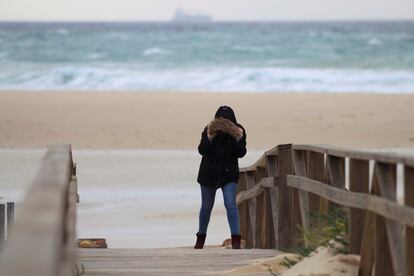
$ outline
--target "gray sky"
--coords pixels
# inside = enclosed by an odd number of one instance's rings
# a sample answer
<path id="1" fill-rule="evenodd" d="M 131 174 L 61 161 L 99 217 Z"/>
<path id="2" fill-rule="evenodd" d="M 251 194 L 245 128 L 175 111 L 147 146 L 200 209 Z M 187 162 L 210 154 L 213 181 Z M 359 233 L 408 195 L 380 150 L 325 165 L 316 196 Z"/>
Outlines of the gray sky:
<path id="1" fill-rule="evenodd" d="M 211 14 L 215 20 L 298 20 L 373 19 L 414 19 L 414 0 L 0 0 L 0 20 L 169 20 L 177 7 L 190 12 L 202 11 Z"/>

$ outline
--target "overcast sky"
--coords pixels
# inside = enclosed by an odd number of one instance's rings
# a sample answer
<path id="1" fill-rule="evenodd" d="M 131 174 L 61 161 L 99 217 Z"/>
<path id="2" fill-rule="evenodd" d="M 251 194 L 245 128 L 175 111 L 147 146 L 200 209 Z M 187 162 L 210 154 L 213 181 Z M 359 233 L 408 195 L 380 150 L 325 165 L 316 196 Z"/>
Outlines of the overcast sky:
<path id="1" fill-rule="evenodd" d="M 315 20 L 372 19 L 414 19 L 414 0 L 0 0 L 0 20 L 137 20 L 169 20 L 177 7 L 190 12 L 202 11 L 211 14 L 215 20 Z"/>

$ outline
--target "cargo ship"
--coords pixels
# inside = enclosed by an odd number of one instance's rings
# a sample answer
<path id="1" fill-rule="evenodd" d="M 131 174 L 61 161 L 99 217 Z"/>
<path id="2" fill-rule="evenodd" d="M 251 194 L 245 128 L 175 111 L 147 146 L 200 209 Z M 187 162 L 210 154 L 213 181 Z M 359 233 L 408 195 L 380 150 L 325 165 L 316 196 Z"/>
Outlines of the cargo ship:
<path id="1" fill-rule="evenodd" d="M 171 21 L 174 22 L 198 22 L 202 23 L 207 22 L 212 22 L 212 16 L 209 15 L 204 13 L 189 13 L 184 11 L 180 9 L 177 9 Z"/>

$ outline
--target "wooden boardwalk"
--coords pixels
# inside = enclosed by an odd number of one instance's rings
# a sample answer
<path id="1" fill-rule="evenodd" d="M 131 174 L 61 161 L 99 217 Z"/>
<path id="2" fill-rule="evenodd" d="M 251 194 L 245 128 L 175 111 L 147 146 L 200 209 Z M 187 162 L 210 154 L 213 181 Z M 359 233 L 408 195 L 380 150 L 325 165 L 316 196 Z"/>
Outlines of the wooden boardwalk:
<path id="1" fill-rule="evenodd" d="M 218 275 L 219 272 L 250 264 L 255 260 L 262 258 L 267 258 L 276 256 L 280 251 L 272 249 L 249 249 L 235 250 L 229 249 L 208 247 L 201 250 L 197 250 L 186 247 L 180 248 L 144 249 L 80 249 L 78 252 L 78 264 L 82 265 L 85 272 L 81 275 L 138 275 L 142 276 L 149 275 L 153 276 L 158 275 Z M 268 272 L 264 273 L 254 274 L 259 276 L 264 275 L 272 275 Z"/>

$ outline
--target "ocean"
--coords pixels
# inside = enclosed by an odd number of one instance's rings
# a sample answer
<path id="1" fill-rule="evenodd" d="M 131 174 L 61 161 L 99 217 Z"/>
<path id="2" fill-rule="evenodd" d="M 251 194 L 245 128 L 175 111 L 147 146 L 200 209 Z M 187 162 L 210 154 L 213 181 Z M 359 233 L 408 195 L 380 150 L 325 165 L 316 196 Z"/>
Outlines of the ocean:
<path id="1" fill-rule="evenodd" d="M 0 90 L 24 90 L 37 91 L 46 90 L 151 91 L 293 92 L 339 92 L 414 93 L 414 22 L 259 22 L 195 23 L 191 24 L 175 23 L 26 23 L 8 22 L 0 23 Z"/>

